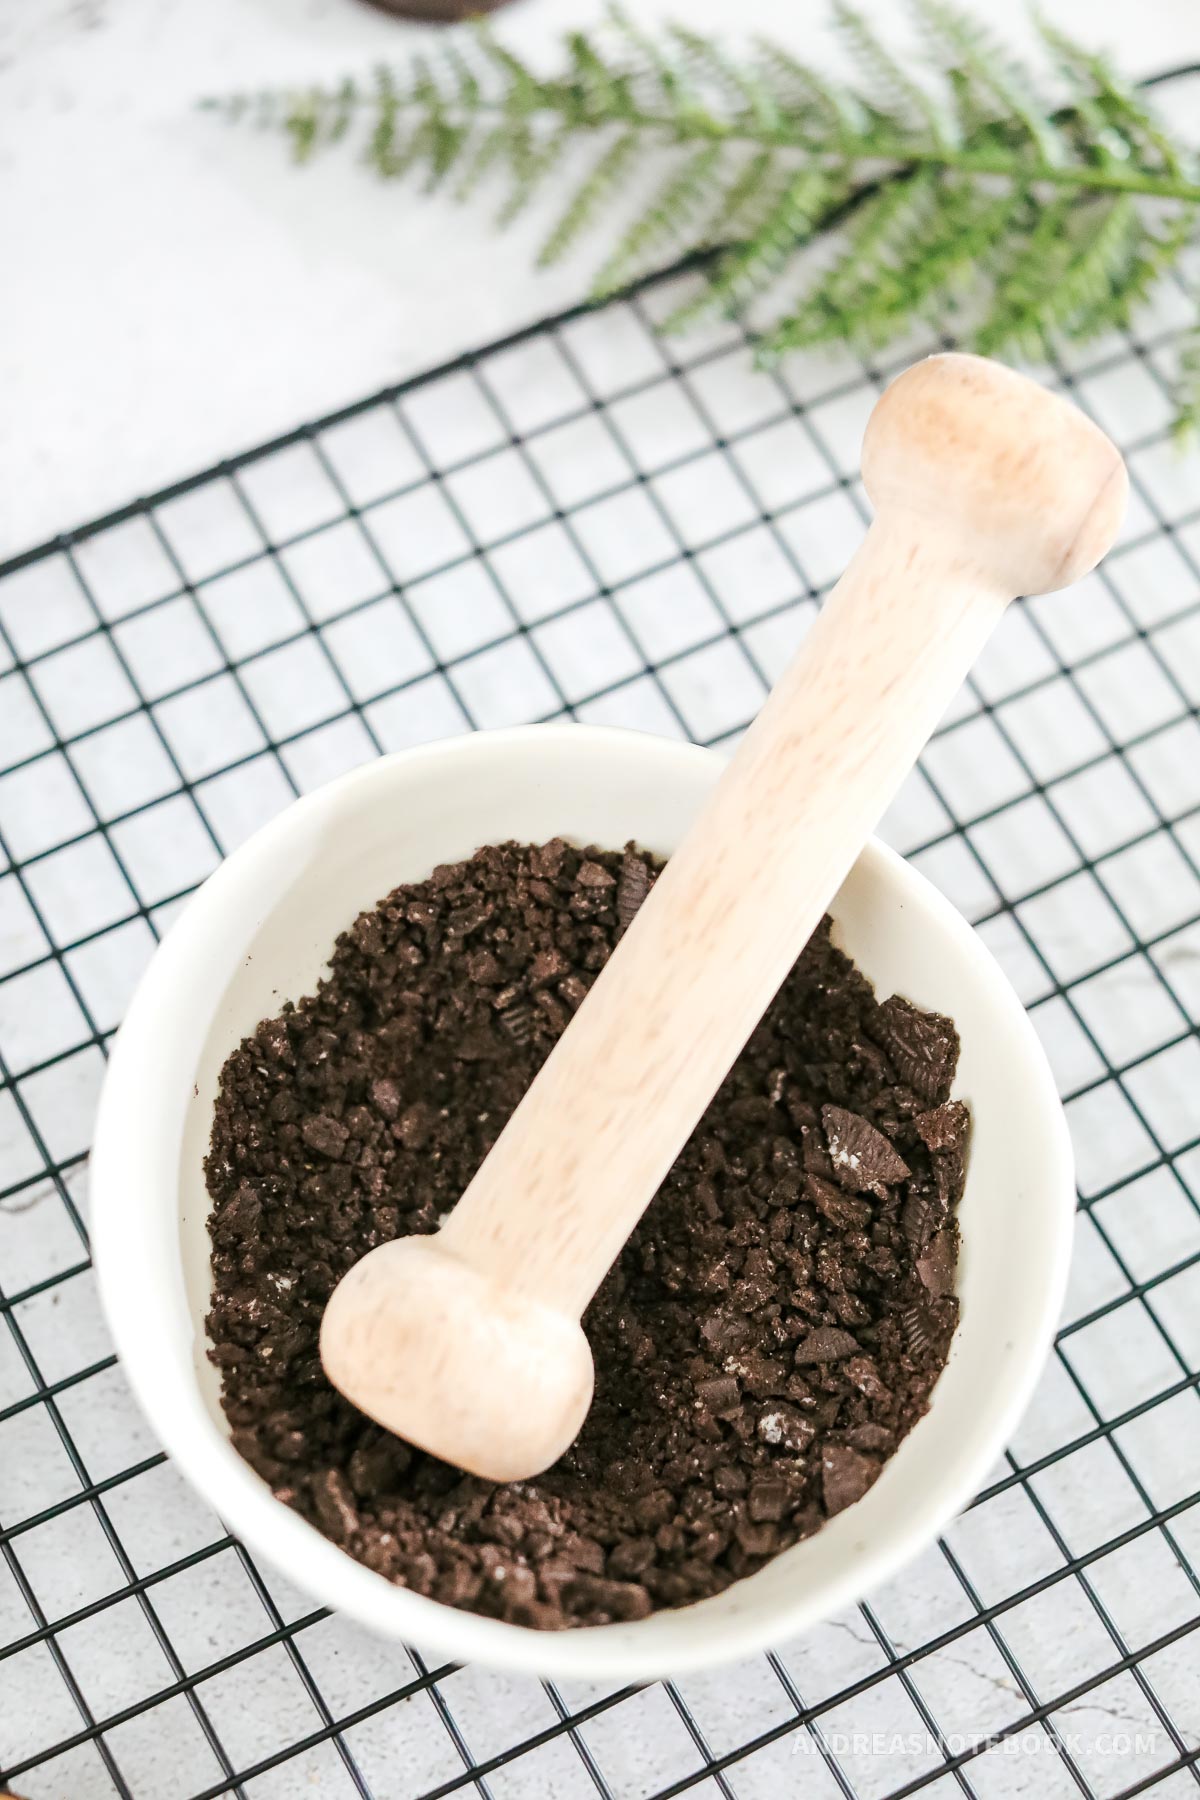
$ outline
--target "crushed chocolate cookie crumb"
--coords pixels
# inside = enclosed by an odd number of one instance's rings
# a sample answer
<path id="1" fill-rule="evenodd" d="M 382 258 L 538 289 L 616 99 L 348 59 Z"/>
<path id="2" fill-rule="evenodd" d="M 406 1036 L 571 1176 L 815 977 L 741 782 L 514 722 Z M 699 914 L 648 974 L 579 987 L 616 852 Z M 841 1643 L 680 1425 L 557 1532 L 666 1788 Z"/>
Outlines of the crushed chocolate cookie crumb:
<path id="1" fill-rule="evenodd" d="M 969 1115 L 948 1097 L 959 1048 L 952 1024 L 894 998 L 878 1004 L 868 982 L 832 944 L 827 920 L 815 934 L 596 1296 L 584 1320 L 596 1360 L 596 1400 L 576 1444 L 537 1480 L 497 1486 L 464 1474 L 399 1441 L 355 1411 L 325 1380 L 317 1354 L 321 1313 L 336 1281 L 370 1248 L 403 1234 L 432 1231 L 451 1209 L 650 889 L 660 865 L 631 845 L 621 854 L 554 841 L 538 846 L 497 845 L 394 892 L 342 934 L 318 993 L 261 1025 L 225 1063 L 207 1163 L 215 1292 L 207 1327 L 235 1446 L 283 1500 L 383 1577 L 449 1604 L 545 1629 L 631 1619 L 719 1592 L 860 1499 L 927 1405 L 955 1327 L 956 1207 L 962 1190 Z"/>
<path id="2" fill-rule="evenodd" d="M 837 1361 L 854 1355 L 859 1349 L 858 1341 L 848 1332 L 833 1326 L 819 1326 L 805 1335 L 797 1346 L 794 1359 L 797 1365 Z"/>
<path id="3" fill-rule="evenodd" d="M 919 1277 L 931 1294 L 941 1297 L 952 1293 L 957 1260 L 957 1243 L 953 1230 L 943 1228 L 931 1239 L 925 1252 L 917 1260 L 916 1266 Z"/>
<path id="4" fill-rule="evenodd" d="M 828 1152 L 837 1179 L 847 1187 L 860 1192 L 867 1191 L 884 1198 L 888 1186 L 904 1180 L 910 1171 L 887 1137 L 858 1114 L 837 1106 L 826 1106 L 821 1111 Z"/>
<path id="5" fill-rule="evenodd" d="M 926 1311 L 919 1304 L 904 1309 L 900 1315 L 900 1319 L 906 1344 L 914 1358 L 924 1358 L 930 1353 L 931 1345 Z"/>
<path id="6" fill-rule="evenodd" d="M 533 1037 L 535 1016 L 533 1008 L 528 1003 L 513 1001 L 500 1012 L 502 1022 L 515 1043 L 522 1048 L 527 1047 Z"/>
<path id="7" fill-rule="evenodd" d="M 653 879 L 651 869 L 646 860 L 631 846 L 624 852 L 617 884 L 616 907 L 619 934 L 626 931 L 649 892 Z"/>
<path id="8" fill-rule="evenodd" d="M 826 1445 L 822 1453 L 821 1462 L 825 1511 L 832 1517 L 863 1496 L 881 1472 L 882 1465 L 879 1459 L 845 1444 Z"/>
<path id="9" fill-rule="evenodd" d="M 947 1096 L 958 1057 L 958 1036 L 952 1021 L 932 1012 L 923 1012 L 899 996 L 891 996 L 878 1007 L 873 1034 L 889 1053 L 899 1079 L 915 1093 L 928 1099 L 943 1099 Z"/>

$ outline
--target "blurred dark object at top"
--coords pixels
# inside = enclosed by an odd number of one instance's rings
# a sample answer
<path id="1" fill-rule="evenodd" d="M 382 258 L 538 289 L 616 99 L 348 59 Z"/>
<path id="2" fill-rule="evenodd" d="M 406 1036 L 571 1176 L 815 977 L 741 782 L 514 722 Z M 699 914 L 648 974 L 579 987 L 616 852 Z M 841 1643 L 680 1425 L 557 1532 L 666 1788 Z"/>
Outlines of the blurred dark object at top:
<path id="1" fill-rule="evenodd" d="M 496 10 L 509 0 L 366 0 L 377 9 L 412 20 L 450 22 L 458 21 Z"/>

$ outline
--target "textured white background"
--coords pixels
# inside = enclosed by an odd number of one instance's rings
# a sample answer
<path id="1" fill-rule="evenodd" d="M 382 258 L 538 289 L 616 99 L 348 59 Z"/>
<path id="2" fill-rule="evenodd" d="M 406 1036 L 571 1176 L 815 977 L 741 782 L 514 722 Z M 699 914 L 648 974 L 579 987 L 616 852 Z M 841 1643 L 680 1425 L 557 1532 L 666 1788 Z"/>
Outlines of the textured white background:
<path id="1" fill-rule="evenodd" d="M 545 216 L 498 240 L 480 215 L 370 182 L 335 159 L 297 174 L 274 143 L 223 128 L 190 110 L 197 94 L 338 75 L 411 50 L 423 35 L 352 0 L 0 0 L 0 557 L 579 298 L 588 274 L 587 259 L 534 279 L 529 254 Z M 1108 38 L 1133 74 L 1200 56 L 1200 11 L 1192 0 L 1140 0 L 1139 5 L 1049 0 L 1048 14 L 1082 36 Z M 641 18 L 677 13 L 701 28 L 736 21 L 810 47 L 824 43 L 821 0 L 687 0 L 636 0 Z M 504 30 L 531 48 L 599 10 L 594 0 L 527 0 L 504 16 Z M 873 0 L 879 15 L 901 10 Z"/>

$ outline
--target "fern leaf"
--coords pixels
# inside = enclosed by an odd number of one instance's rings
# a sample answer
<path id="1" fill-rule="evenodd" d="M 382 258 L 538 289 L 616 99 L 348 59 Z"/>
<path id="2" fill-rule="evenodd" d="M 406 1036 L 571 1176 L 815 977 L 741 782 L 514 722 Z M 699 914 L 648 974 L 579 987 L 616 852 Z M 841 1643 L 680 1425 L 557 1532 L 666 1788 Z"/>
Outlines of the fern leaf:
<path id="1" fill-rule="evenodd" d="M 645 208 L 629 227 L 596 279 L 593 292 L 600 298 L 617 290 L 648 255 L 680 240 L 710 191 L 710 185 L 723 153 L 723 144 L 711 143 L 687 153 L 683 161 L 667 175 Z"/>
<path id="2" fill-rule="evenodd" d="M 532 124 L 525 118 L 506 119 L 501 127 L 501 145 L 499 153 L 508 163 L 511 179 L 508 195 L 497 214 L 497 224 L 502 228 L 512 222 L 529 202 L 539 186 L 542 169 L 542 160 Z"/>
<path id="3" fill-rule="evenodd" d="M 334 92 L 331 104 L 326 116 L 324 134 L 324 142 L 331 144 L 338 142 L 346 135 L 356 115 L 360 98 L 355 82 L 350 78 L 345 78 Z"/>
<path id="4" fill-rule="evenodd" d="M 556 177 L 572 188 L 543 246 L 542 261 L 555 261 L 615 212 L 633 171 L 646 167 L 648 199 L 613 227 L 598 281 L 604 292 L 667 249 L 722 249 L 703 297 L 680 308 L 666 324 L 677 329 L 704 313 L 767 299 L 775 315 L 762 354 L 836 337 L 883 343 L 918 318 L 954 307 L 977 324 L 981 348 L 1033 350 L 1124 324 L 1176 264 L 1200 227 L 1200 161 L 1106 60 L 1042 23 L 1041 39 L 1067 89 L 1062 105 L 1048 107 L 1037 72 L 961 9 L 965 0 L 910 0 L 930 52 L 923 72 L 857 9 L 862 0 L 831 0 L 859 74 L 849 90 L 780 46 L 759 42 L 741 55 L 686 25 L 651 30 L 614 11 L 606 35 L 572 32 L 557 72 L 545 75 L 483 28 L 412 58 L 403 74 L 378 73 L 375 82 L 245 94 L 214 105 L 219 116 L 278 132 L 302 161 L 356 128 L 365 161 L 386 178 L 413 172 L 465 199 L 490 175 L 507 177 L 503 224 Z M 782 280 L 800 249 L 836 223 L 845 228 L 822 273 L 784 303 Z M 1200 416 L 1200 348 L 1191 348 L 1181 378 L 1180 418 Z M 570 152 L 594 144 L 581 174 L 565 174 Z"/>
<path id="5" fill-rule="evenodd" d="M 1116 127 L 1128 144 L 1147 147 L 1156 153 L 1164 170 L 1173 175 L 1182 174 L 1183 166 L 1179 151 L 1149 104 L 1120 79 L 1104 57 L 1081 46 L 1069 36 L 1039 16 L 1037 22 L 1039 33 L 1065 75 L 1088 98 L 1092 97 L 1110 126 Z"/>
<path id="6" fill-rule="evenodd" d="M 836 141 L 843 144 L 862 140 L 868 129 L 868 115 L 858 98 L 840 84 L 804 64 L 778 45 L 760 38 L 756 40 L 755 49 L 764 79 L 770 81 L 777 96 L 780 110 L 792 119 L 810 119 L 834 135 Z"/>
<path id="7" fill-rule="evenodd" d="M 616 196 L 623 177 L 641 148 L 639 133 L 631 130 L 621 134 L 606 148 L 573 194 L 543 244 L 538 257 L 539 266 L 550 266 L 562 258 Z"/>
<path id="8" fill-rule="evenodd" d="M 568 87 L 574 90 L 579 106 L 579 117 L 609 119 L 627 116 L 630 109 L 627 75 L 610 65 L 583 32 L 572 32 L 567 39 L 568 71 Z"/>
<path id="9" fill-rule="evenodd" d="M 1061 198 L 1037 207 L 1031 230 L 1014 234 L 1006 244 L 998 247 L 994 260 L 994 293 L 988 312 L 975 334 L 975 347 L 986 355 L 1006 344 L 1032 350 L 1035 354 L 1044 347 L 1035 324 L 1061 273 L 1066 254 L 1064 243 L 1071 212 L 1069 200 Z"/>
<path id="10" fill-rule="evenodd" d="M 850 227 L 846 250 L 822 283 L 831 305 L 842 311 L 852 302 L 855 292 L 879 282 L 889 257 L 919 230 L 932 205 L 936 204 L 938 177 L 931 171 L 923 168 L 906 177 L 896 177 L 867 198 Z"/>
<path id="11" fill-rule="evenodd" d="M 565 124 L 539 138 L 534 123 L 527 119 L 517 118 L 507 123 L 503 149 L 511 169 L 513 180 L 509 196 L 498 214 L 498 222 L 502 227 L 512 222 L 534 197 L 549 174 L 557 165 L 569 137 L 569 129 Z"/>
<path id="12" fill-rule="evenodd" d="M 889 206 L 894 184 L 860 197 L 847 223 L 847 245 L 808 296 L 760 340 L 760 360 L 774 363 L 786 348 L 828 340 L 844 334 L 850 292 L 856 287 L 861 295 L 872 291 L 878 271 L 875 259 L 864 252 Z M 894 188 L 900 190 L 904 184 L 896 182 Z"/>
<path id="13" fill-rule="evenodd" d="M 432 157 L 436 133 L 435 123 L 428 117 L 419 118 L 406 136 L 396 135 L 382 171 L 388 179 L 399 180 Z"/>
<path id="14" fill-rule="evenodd" d="M 317 143 L 322 114 L 320 90 L 313 89 L 293 96 L 285 117 L 285 130 L 291 142 L 293 158 L 298 163 L 303 163 L 310 157 Z"/>
<path id="15" fill-rule="evenodd" d="M 708 247 L 725 245 L 730 237 L 751 235 L 746 224 L 753 208 L 756 215 L 761 214 L 763 197 L 773 192 L 777 185 L 772 179 L 776 163 L 776 154 L 770 150 L 763 150 L 745 159 L 728 184 L 718 195 L 700 234 L 700 242 Z"/>
<path id="16" fill-rule="evenodd" d="M 429 192 L 434 190 L 455 165 L 469 135 L 469 122 L 452 118 L 447 109 L 447 99 L 430 62 L 422 55 L 413 58 L 413 75 L 408 97 L 420 116 L 405 145 L 397 149 L 394 145 L 388 154 L 386 172 L 392 179 L 401 176 L 414 167 L 424 166 L 426 171 L 425 190 Z"/>
<path id="17" fill-rule="evenodd" d="M 855 58 L 863 67 L 885 110 L 899 114 L 899 122 L 910 127 L 923 124 L 927 128 L 933 144 L 950 144 L 955 137 L 953 122 L 946 110 L 919 82 L 913 80 L 864 16 L 846 0 L 835 0 L 834 13 L 835 21 Z"/>
<path id="18" fill-rule="evenodd" d="M 941 235 L 912 246 L 907 262 L 897 275 L 894 292 L 886 305 L 865 319 L 863 334 L 869 342 L 882 343 L 903 330 L 916 318 L 943 316 L 967 290 L 1001 234 L 1011 228 L 1014 217 L 1027 209 L 1028 197 L 1022 190 L 1016 189 L 989 199 L 979 208 L 977 195 L 964 196 L 964 208 L 941 220 Z"/>
<path id="19" fill-rule="evenodd" d="M 1096 314 L 1112 297 L 1114 272 L 1127 249 L 1136 226 L 1136 210 L 1130 197 L 1123 195 L 1095 202 L 1073 232 L 1061 215 L 1061 204 L 1045 208 L 1029 242 L 1028 249 L 1000 284 L 992 313 L 978 334 L 978 348 L 989 352 L 1010 346 L 1037 354 L 1049 347 L 1056 332 L 1067 333 L 1073 320 L 1082 313 Z"/>
<path id="20" fill-rule="evenodd" d="M 1050 115 L 1050 108 L 1038 93 L 1029 70 L 1009 54 L 986 29 L 944 0 L 916 0 L 917 17 L 932 40 L 939 62 L 955 69 L 977 116 L 991 103 L 995 113 L 1013 122 L 1024 132 L 1042 162 L 1053 167 L 1065 159 L 1066 146 Z"/>
<path id="21" fill-rule="evenodd" d="M 422 53 L 416 53 L 412 60 L 412 77 L 408 92 L 409 100 L 426 113 L 435 114 L 442 112 L 443 97 L 429 61 Z"/>
<path id="22" fill-rule="evenodd" d="M 388 175 L 391 156 L 400 125 L 400 109 L 399 96 L 391 70 L 384 65 L 375 70 L 374 104 L 376 115 L 375 123 L 364 148 L 364 159 L 383 175 Z"/>
<path id="23" fill-rule="evenodd" d="M 472 114 L 478 110 L 482 97 L 482 91 L 479 76 L 459 46 L 452 38 L 444 43 L 441 52 L 443 64 L 454 104 L 468 114 Z"/>
<path id="24" fill-rule="evenodd" d="M 543 86 L 529 67 L 513 52 L 499 42 L 485 25 L 476 27 L 476 40 L 483 54 L 501 76 L 505 84 L 502 102 L 505 111 L 515 116 L 527 116 L 536 111 L 544 93 Z"/>
<path id="25" fill-rule="evenodd" d="M 728 253 L 719 264 L 703 300 L 703 311 L 710 312 L 736 309 L 764 290 L 778 275 L 797 250 L 813 236 L 835 195 L 829 179 L 822 170 L 808 170 L 793 174 L 752 239 Z"/>
<path id="26" fill-rule="evenodd" d="M 495 125 L 476 138 L 471 153 L 466 159 L 454 191 L 454 199 L 461 203 L 467 201 L 502 160 L 509 145 L 511 128 L 506 121 Z"/>
<path id="27" fill-rule="evenodd" d="M 1100 204 L 1093 228 L 1078 245 L 1057 287 L 1047 318 L 1050 329 L 1069 332 L 1082 313 L 1090 317 L 1104 316 L 1113 303 L 1114 277 L 1128 256 L 1136 237 L 1139 222 L 1136 207 L 1130 196 L 1122 195 Z"/>
<path id="28" fill-rule="evenodd" d="M 1179 367 L 1173 391 L 1173 397 L 1176 413 L 1172 429 L 1175 440 L 1181 447 L 1190 447 L 1200 442 L 1200 329 L 1195 329 L 1185 341 L 1180 352 Z"/>
<path id="29" fill-rule="evenodd" d="M 665 103 L 669 111 L 677 112 L 697 103 L 697 97 L 680 62 L 669 55 L 665 40 L 661 43 L 634 23 L 624 8 L 614 0 L 610 0 L 608 15 L 609 22 L 633 54 L 635 71 L 648 91 L 658 100 Z"/>
<path id="30" fill-rule="evenodd" d="M 429 166 L 425 189 L 426 193 L 434 191 L 456 167 L 470 139 L 471 127 L 467 121 L 455 121 L 442 116 L 430 122 Z"/>
<path id="31" fill-rule="evenodd" d="M 831 293 L 829 280 L 818 283 L 792 314 L 784 318 L 762 341 L 759 360 L 772 363 L 791 350 L 826 342 L 848 340 L 875 349 L 906 330 L 919 317 L 943 315 L 970 280 L 998 236 L 1009 227 L 1014 212 L 1025 203 L 1018 190 L 989 198 L 981 205 L 975 190 L 958 189 L 945 207 L 902 243 L 897 261 L 880 272 L 878 277 Z"/>
<path id="32" fill-rule="evenodd" d="M 761 80 L 752 66 L 740 67 L 716 45 L 698 33 L 674 24 L 669 29 L 697 81 L 707 81 L 737 116 L 744 117 L 760 133 L 769 136 L 779 131 L 784 116 L 769 84 Z"/>
<path id="33" fill-rule="evenodd" d="M 1093 305 L 1083 307 L 1065 326 L 1066 335 L 1077 341 L 1084 341 L 1103 332 L 1128 328 L 1132 323 L 1134 313 L 1148 298 L 1191 240 L 1196 231 L 1196 215 L 1193 209 L 1181 209 L 1161 233 L 1152 232 L 1140 217 L 1135 222 L 1125 254 L 1114 269 L 1111 292 Z"/>
<path id="34" fill-rule="evenodd" d="M 714 207 L 696 235 L 699 247 L 714 249 L 728 246 L 732 238 L 745 244 L 757 238 L 786 189 L 790 177 L 776 173 L 776 154 L 766 149 L 745 160 L 716 200 Z M 720 304 L 710 282 L 677 308 L 663 321 L 662 330 L 668 335 L 685 330 L 696 320 L 711 313 Z"/>

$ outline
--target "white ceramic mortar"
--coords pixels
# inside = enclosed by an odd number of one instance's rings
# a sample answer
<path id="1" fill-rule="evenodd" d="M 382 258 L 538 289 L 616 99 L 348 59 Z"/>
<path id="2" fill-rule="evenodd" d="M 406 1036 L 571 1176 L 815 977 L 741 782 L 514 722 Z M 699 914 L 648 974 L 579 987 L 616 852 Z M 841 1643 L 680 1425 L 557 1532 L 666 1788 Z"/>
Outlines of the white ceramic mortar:
<path id="1" fill-rule="evenodd" d="M 219 1072 L 227 1055 L 260 1020 L 313 990 L 337 934 L 392 888 L 492 841 L 567 838 L 618 848 L 631 839 L 665 856 L 677 845 L 723 767 L 715 754 L 648 736 L 576 726 L 544 726 L 466 737 L 379 760 L 298 802 L 251 838 L 203 885 L 152 960 L 116 1041 L 103 1094 L 92 1162 L 93 1241 L 103 1300 L 127 1377 L 166 1450 L 231 1529 L 302 1588 L 382 1635 L 414 1640 L 448 1658 L 566 1678 L 645 1680 L 746 1656 L 842 1609 L 916 1555 L 970 1498 L 1002 1450 L 1036 1383 L 1059 1314 L 1070 1250 L 1074 1207 L 1072 1161 L 1065 1121 L 1046 1058 L 1018 1000 L 976 934 L 926 880 L 878 842 L 866 847 L 833 906 L 837 940 L 884 996 L 894 991 L 956 1020 L 963 1047 L 954 1093 L 969 1102 L 975 1123 L 961 1214 L 960 1322 L 928 1415 L 912 1430 L 869 1493 L 810 1538 L 720 1596 L 636 1622 L 545 1634 L 457 1610 L 399 1588 L 357 1563 L 279 1501 L 231 1447 L 203 1329 L 211 1282 L 202 1168 Z"/>

